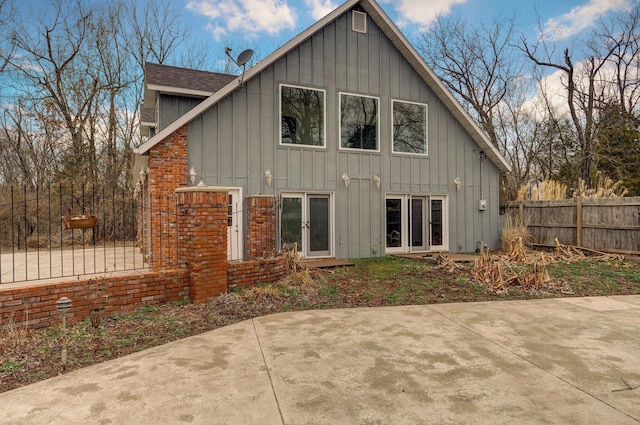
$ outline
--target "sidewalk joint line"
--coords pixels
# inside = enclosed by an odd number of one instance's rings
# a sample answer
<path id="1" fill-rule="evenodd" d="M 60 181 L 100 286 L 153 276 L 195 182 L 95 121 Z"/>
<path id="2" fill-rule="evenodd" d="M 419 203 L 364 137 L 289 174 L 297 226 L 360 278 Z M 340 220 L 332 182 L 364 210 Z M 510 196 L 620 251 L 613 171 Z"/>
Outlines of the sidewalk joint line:
<path id="1" fill-rule="evenodd" d="M 604 404 L 635 421 L 640 423 L 639 419 L 627 413 L 612 405 L 606 401 L 599 398 L 595 395 L 565 379 L 555 374 L 503 345 L 498 342 L 491 339 L 440 311 L 436 309 L 430 309 L 441 316 L 496 346 L 514 355 L 518 358 L 547 374 L 565 383 L 592 398 Z"/>
<path id="2" fill-rule="evenodd" d="M 279 414 L 281 419 L 281 424 L 285 425 L 285 421 L 283 415 L 279 400 L 274 386 L 272 377 L 267 363 L 266 358 L 258 332 L 255 325 L 255 319 L 251 319 L 252 324 L 256 338 L 263 360 L 267 373 L 271 387 L 274 398 L 275 399 Z"/>

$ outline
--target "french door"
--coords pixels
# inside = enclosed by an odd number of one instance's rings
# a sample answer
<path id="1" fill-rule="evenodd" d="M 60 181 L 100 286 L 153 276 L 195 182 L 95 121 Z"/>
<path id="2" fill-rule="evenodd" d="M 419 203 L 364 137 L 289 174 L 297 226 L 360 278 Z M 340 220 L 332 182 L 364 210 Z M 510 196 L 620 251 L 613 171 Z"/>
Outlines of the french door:
<path id="1" fill-rule="evenodd" d="M 386 215 L 385 219 L 386 225 L 386 252 L 418 252 L 432 250 L 448 250 L 446 211 L 446 196 L 438 196 L 389 195 L 386 199 Z"/>
<path id="2" fill-rule="evenodd" d="M 283 194 L 280 224 L 281 234 L 281 244 L 291 250 L 295 246 L 302 257 L 332 257 L 332 213 L 331 194 Z"/>

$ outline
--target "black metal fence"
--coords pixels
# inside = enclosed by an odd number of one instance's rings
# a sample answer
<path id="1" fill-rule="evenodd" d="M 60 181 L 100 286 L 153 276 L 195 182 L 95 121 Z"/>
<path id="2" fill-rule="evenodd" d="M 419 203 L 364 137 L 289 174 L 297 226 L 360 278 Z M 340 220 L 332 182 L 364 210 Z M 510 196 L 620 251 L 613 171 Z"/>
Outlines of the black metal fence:
<path id="1" fill-rule="evenodd" d="M 0 283 L 14 282 L 138 269 L 146 267 L 144 255 L 138 247 L 138 217 L 153 216 L 140 210 L 150 207 L 138 201 L 132 190 L 109 191 L 70 184 L 60 184 L 42 189 L 29 190 L 25 187 L 19 189 L 14 187 L 0 187 Z"/>

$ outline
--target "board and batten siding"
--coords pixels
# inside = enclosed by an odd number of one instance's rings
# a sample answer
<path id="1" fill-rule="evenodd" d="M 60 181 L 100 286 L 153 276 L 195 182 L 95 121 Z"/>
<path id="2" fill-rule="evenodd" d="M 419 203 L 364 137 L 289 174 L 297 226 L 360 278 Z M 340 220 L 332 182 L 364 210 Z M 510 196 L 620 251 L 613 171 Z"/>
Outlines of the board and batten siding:
<path id="1" fill-rule="evenodd" d="M 379 28 L 368 18 L 366 35 L 351 30 L 351 11 L 329 24 L 194 120 L 189 123 L 189 167 L 193 166 L 208 185 L 242 187 L 245 196 L 253 194 L 278 195 L 283 192 L 333 193 L 335 212 L 335 257 L 340 258 L 372 257 L 372 247 L 377 247 L 377 255 L 384 254 L 385 236 L 384 207 L 386 194 L 448 195 L 449 247 L 450 252 L 468 252 L 476 250 L 476 243 L 481 240 L 492 247 L 497 244 L 499 203 L 498 196 L 499 172 L 491 160 L 483 160 L 483 187 L 481 191 L 479 147 Z M 279 87 L 285 84 L 325 90 L 325 148 L 280 145 Z M 339 97 L 340 92 L 379 97 L 379 152 L 340 150 Z M 428 156 L 392 154 L 392 136 L 391 117 L 392 99 L 428 104 Z M 486 212 L 477 211 L 481 193 L 489 202 Z M 268 168 L 274 177 L 271 186 L 267 185 L 264 173 Z M 453 180 L 458 176 L 464 186 L 457 192 Z M 345 172 L 351 178 L 347 189 L 341 178 Z M 373 175 L 380 175 L 381 189 L 375 186 Z"/>

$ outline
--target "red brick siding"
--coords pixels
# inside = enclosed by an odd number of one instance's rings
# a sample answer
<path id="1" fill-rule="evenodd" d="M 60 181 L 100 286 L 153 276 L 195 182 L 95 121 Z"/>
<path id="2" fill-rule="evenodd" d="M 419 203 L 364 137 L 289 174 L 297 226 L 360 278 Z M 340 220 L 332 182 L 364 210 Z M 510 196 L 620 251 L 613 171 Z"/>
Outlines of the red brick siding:
<path id="1" fill-rule="evenodd" d="M 175 260 L 177 255 L 176 236 L 176 207 L 174 191 L 178 188 L 187 186 L 188 178 L 188 150 L 187 146 L 188 126 L 184 125 L 152 148 L 149 152 L 149 182 L 150 200 L 152 208 L 150 229 L 151 233 L 150 244 L 152 248 L 150 254 L 150 266 L 161 267 Z"/>
<path id="2" fill-rule="evenodd" d="M 2 325 L 13 323 L 20 326 L 25 325 L 36 328 L 45 327 L 62 322 L 54 304 L 60 297 L 69 297 L 73 303 L 71 311 L 67 315 L 67 320 L 71 323 L 80 321 L 89 316 L 91 310 L 101 308 L 105 315 L 120 313 L 151 304 L 160 304 L 172 301 L 189 299 L 189 274 L 187 270 L 168 270 L 161 272 L 144 272 L 115 277 L 97 278 L 80 281 L 75 279 L 71 281 L 45 284 L 40 283 L 5 289 L 0 287 L 0 320 Z"/>
<path id="3" fill-rule="evenodd" d="M 276 250 L 276 198 L 272 196 L 255 196 L 246 198 L 247 212 L 247 259 L 251 260 L 272 255 Z"/>
<path id="4" fill-rule="evenodd" d="M 254 284 L 274 282 L 280 279 L 286 275 L 286 263 L 283 256 L 280 256 L 271 258 L 259 260 L 240 262 L 229 263 L 228 268 L 228 283 L 229 287 L 238 286 L 238 287 L 256 285 Z"/>

